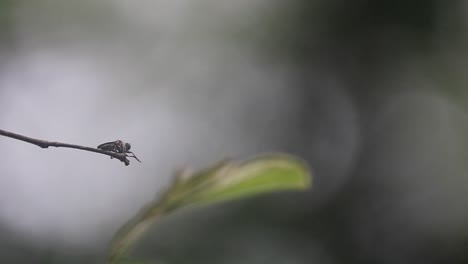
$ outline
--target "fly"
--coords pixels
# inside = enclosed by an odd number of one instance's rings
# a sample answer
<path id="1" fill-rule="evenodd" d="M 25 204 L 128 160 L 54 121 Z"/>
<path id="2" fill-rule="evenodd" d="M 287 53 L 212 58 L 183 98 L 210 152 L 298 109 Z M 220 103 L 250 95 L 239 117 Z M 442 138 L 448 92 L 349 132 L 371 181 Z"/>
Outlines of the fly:
<path id="1" fill-rule="evenodd" d="M 103 150 L 112 152 L 121 153 L 125 154 L 126 156 L 135 158 L 138 162 L 141 162 L 131 150 L 130 152 L 131 146 L 131 145 L 120 140 L 116 140 L 116 141 L 104 143 L 97 146 L 97 148 Z M 127 155 L 127 154 L 131 154 L 132 155 Z"/>

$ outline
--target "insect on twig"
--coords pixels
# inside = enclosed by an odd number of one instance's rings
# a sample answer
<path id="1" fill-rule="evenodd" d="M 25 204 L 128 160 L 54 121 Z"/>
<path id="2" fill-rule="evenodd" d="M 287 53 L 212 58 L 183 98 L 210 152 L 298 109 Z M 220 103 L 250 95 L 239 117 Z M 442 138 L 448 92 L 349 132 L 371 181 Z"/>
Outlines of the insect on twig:
<path id="1" fill-rule="evenodd" d="M 125 156 L 134 158 L 139 162 L 141 162 L 131 150 L 130 152 L 131 146 L 131 145 L 120 140 L 117 140 L 112 142 L 108 142 L 98 145 L 97 148 L 100 149 L 107 151 L 126 154 L 125 155 Z"/>
<path id="2" fill-rule="evenodd" d="M 100 145 L 101 148 L 93 148 L 85 146 L 60 142 L 50 141 L 34 138 L 23 135 L 0 129 L 0 136 L 4 136 L 32 144 L 42 148 L 57 147 L 76 149 L 97 153 L 103 154 L 119 160 L 128 166 L 130 163 L 127 157 L 132 157 L 141 162 L 135 155 L 134 153 L 129 151 L 130 147 L 130 144 L 127 144 L 120 141 L 110 142 Z M 131 155 L 127 155 L 130 153 Z"/>

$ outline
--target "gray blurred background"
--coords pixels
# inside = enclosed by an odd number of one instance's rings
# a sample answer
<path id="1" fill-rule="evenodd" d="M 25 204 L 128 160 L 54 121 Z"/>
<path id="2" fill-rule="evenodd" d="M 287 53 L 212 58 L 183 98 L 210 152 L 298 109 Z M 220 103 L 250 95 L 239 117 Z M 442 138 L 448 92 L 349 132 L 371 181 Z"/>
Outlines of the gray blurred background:
<path id="1" fill-rule="evenodd" d="M 267 151 L 285 151 L 305 158 L 314 169 L 314 186 L 310 192 L 275 194 L 172 215 L 146 236 L 133 253 L 136 259 L 157 261 L 164 263 L 468 263 L 468 117 L 465 104 L 468 100 L 467 55 L 468 5 L 465 1 L 419 0 L 342 1 L 336 0 L 268 0 L 76 1 L 41 0 L 33 1 L 0 0 L 0 128 L 38 138 L 92 146 L 119 138 L 132 143 L 132 149 L 143 162 L 127 166 L 102 155 L 67 149 L 44 149 L 4 137 L 0 137 L 0 263 L 102 263 L 112 234 L 145 203 L 163 191 L 170 182 L 172 171 L 183 166 L 202 167 L 226 157 L 241 158 Z"/>

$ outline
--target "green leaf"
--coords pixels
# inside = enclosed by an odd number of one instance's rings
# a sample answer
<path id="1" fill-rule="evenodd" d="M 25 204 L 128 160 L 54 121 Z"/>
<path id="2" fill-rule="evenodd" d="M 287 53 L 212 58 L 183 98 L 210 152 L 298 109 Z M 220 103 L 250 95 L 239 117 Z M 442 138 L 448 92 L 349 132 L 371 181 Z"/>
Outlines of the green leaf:
<path id="1" fill-rule="evenodd" d="M 292 190 L 304 190 L 310 187 L 311 183 L 310 171 L 304 161 L 290 155 L 280 153 L 259 156 L 243 162 L 227 161 L 221 161 L 213 166 L 194 173 L 184 170 L 177 173 L 173 183 L 160 199 L 155 199 L 142 209 L 133 219 L 123 226 L 115 236 L 111 247 L 108 259 L 108 264 L 114 264 L 119 262 L 133 244 L 153 225 L 156 220 L 176 210 L 184 208 L 216 203 L 229 200 L 244 198 L 264 193 Z"/>

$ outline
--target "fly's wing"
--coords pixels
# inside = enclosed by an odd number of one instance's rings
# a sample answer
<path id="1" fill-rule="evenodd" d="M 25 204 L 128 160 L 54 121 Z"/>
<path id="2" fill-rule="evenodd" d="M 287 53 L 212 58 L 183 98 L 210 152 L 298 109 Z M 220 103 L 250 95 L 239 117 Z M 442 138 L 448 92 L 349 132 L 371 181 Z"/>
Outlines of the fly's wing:
<path id="1" fill-rule="evenodd" d="M 100 149 L 104 150 L 109 151 L 117 152 L 116 142 L 115 141 L 113 142 L 108 142 L 98 145 L 97 148 Z"/>

